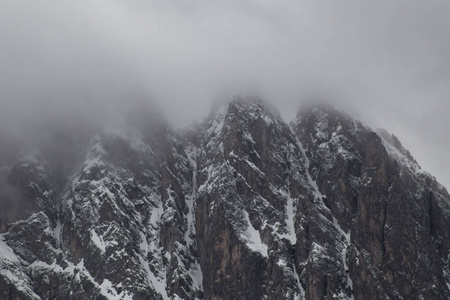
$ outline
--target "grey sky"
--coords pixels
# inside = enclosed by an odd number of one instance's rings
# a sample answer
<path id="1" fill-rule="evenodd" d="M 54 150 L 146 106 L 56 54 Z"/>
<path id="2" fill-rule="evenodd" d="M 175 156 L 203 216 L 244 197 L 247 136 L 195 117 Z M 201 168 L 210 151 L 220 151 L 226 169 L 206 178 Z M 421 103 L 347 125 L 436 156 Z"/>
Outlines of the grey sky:
<path id="1" fill-rule="evenodd" d="M 369 1 L 232 0 L 228 1 L 202 0 L 195 1 L 171 0 L 123 0 L 39 1 L 5 0 L 0 2 L 0 123 L 3 128 L 18 128 L 25 131 L 43 118 L 53 118 L 65 121 L 71 118 L 106 118 L 111 107 L 134 97 L 157 99 L 167 117 L 177 128 L 208 115 L 211 101 L 240 91 L 256 91 L 272 101 L 288 121 L 294 117 L 302 99 L 319 91 L 325 96 L 331 95 L 334 100 L 373 127 L 383 127 L 397 135 L 426 170 L 450 187 L 450 158 L 447 154 L 450 144 L 448 112 L 450 108 L 450 1 L 387 0 Z"/>

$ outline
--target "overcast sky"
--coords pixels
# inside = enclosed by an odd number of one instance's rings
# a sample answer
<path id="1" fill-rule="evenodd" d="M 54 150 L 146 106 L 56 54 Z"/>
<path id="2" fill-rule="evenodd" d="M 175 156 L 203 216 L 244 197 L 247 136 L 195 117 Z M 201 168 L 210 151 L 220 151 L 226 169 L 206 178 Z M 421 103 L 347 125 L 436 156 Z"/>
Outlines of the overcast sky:
<path id="1" fill-rule="evenodd" d="M 0 124 L 4 130 L 19 127 L 24 131 L 43 119 L 53 118 L 65 121 L 71 118 L 104 118 L 108 113 L 107 108 L 132 98 L 157 99 L 167 117 L 175 127 L 182 127 L 207 115 L 213 101 L 236 92 L 257 92 L 274 103 L 288 122 L 293 118 L 303 99 L 318 93 L 337 102 L 374 128 L 382 127 L 397 135 L 424 168 L 450 188 L 450 142 L 448 113 L 450 106 L 450 1 L 388 0 L 366 1 L 236 0 L 226 1 L 204 0 L 107 0 L 48 1 L 1 0 L 0 6 Z"/>

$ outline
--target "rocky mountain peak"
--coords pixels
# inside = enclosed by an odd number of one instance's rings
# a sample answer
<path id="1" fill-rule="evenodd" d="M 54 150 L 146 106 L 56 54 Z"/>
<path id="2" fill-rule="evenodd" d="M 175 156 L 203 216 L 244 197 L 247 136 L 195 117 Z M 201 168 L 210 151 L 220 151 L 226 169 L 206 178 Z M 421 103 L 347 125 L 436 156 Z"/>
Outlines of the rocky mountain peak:
<path id="1" fill-rule="evenodd" d="M 265 115 L 267 115 L 274 119 L 281 119 L 280 115 L 276 108 L 269 103 L 265 101 L 260 97 L 256 96 L 246 96 L 236 95 L 225 101 L 217 102 L 213 107 L 211 111 L 210 118 L 214 118 L 215 116 L 220 115 L 224 112 L 232 114 L 240 115 L 254 118 L 259 116 L 262 117 Z"/>
<path id="2" fill-rule="evenodd" d="M 378 128 L 376 131 L 384 140 L 392 146 L 404 156 L 412 163 L 417 165 L 420 169 L 420 167 L 417 162 L 408 150 L 404 148 L 400 141 L 399 140 L 395 135 L 389 133 L 387 130 Z"/>
<path id="3" fill-rule="evenodd" d="M 349 138 L 358 136 L 358 132 L 363 131 L 371 131 L 369 128 L 359 121 L 345 112 L 331 105 L 324 105 L 310 106 L 299 110 L 295 119 L 291 123 L 292 128 L 299 128 L 305 132 L 310 132 L 315 142 L 319 143 L 333 138 L 340 135 L 346 136 Z"/>
<path id="4" fill-rule="evenodd" d="M 432 176 L 422 170 L 397 138 L 384 132 L 376 132 L 343 112 L 327 106 L 307 107 L 288 125 L 274 108 L 257 98 L 235 97 L 222 105 L 203 123 L 179 136 L 158 116 L 141 109 L 125 126 L 98 133 L 79 152 L 69 175 L 63 177 L 41 157 L 26 160 L 22 159 L 2 168 L 0 255 L 0 291 L 9 299 L 210 299 L 216 300 L 251 299 L 445 299 L 450 297 L 450 272 L 448 258 L 450 251 L 450 195 Z M 4 182 L 9 182 L 15 191 L 32 204 L 26 213 L 9 218 Z"/>
<path id="5" fill-rule="evenodd" d="M 55 183 L 51 175 L 52 170 L 49 165 L 40 153 L 36 150 L 30 150 L 25 152 L 20 153 L 17 158 L 11 165 L 3 167 L 0 172 L 0 185 L 1 187 L 0 196 L 2 200 L 0 203 L 2 206 L 0 220 L 2 231 L 5 231 L 9 224 L 21 219 L 27 218 L 36 211 L 45 211 L 52 220 L 56 223 L 56 204 L 55 200 L 57 188 Z"/>

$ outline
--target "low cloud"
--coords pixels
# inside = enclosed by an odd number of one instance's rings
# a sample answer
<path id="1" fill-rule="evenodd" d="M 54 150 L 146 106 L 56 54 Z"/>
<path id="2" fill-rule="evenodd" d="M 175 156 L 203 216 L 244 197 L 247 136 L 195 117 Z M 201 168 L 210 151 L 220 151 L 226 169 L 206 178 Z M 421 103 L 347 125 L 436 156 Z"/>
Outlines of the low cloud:
<path id="1" fill-rule="evenodd" d="M 291 120 L 302 103 L 314 96 L 326 97 L 358 116 L 373 127 L 383 127 L 396 134 L 424 167 L 449 187 L 450 159 L 445 159 L 450 140 L 447 136 L 448 121 L 445 114 L 450 108 L 449 95 L 450 38 L 448 34 L 450 6 L 449 1 L 379 1 L 371 2 L 351 1 L 300 1 L 288 0 L 281 3 L 263 0 L 231 1 L 212 1 L 112 0 L 58 2 L 47 0 L 39 1 L 7 1 L 0 2 L 0 34 L 2 45 L 0 52 L 0 128 L 4 135 L 34 137 L 37 129 L 63 126 L 96 126 L 127 107 L 132 99 L 157 101 L 170 123 L 179 128 L 207 116 L 213 101 L 241 91 L 256 92 L 273 103 L 287 120 Z"/>

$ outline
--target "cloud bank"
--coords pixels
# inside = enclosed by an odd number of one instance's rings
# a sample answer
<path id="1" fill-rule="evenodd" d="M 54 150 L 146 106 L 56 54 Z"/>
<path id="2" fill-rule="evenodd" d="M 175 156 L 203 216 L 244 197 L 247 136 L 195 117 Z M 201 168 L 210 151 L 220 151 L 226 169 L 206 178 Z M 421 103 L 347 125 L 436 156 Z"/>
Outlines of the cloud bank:
<path id="1" fill-rule="evenodd" d="M 302 103 L 312 97 L 328 98 L 362 119 L 372 127 L 383 127 L 396 134 L 423 166 L 445 184 L 450 187 L 450 159 L 446 153 L 450 145 L 448 113 L 450 106 L 450 1 L 386 1 L 287 1 L 277 2 L 265 0 L 227 1 L 134 0 L 54 1 L 5 0 L 0 3 L 0 130 L 13 135 L 29 135 L 42 124 L 82 124 L 110 119 L 114 112 L 122 110 L 134 99 L 157 101 L 168 119 L 177 128 L 207 116 L 212 102 L 238 92 L 254 92 L 273 102 L 287 121 L 292 119 Z"/>

